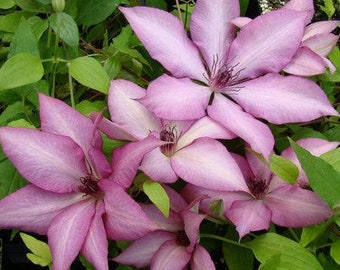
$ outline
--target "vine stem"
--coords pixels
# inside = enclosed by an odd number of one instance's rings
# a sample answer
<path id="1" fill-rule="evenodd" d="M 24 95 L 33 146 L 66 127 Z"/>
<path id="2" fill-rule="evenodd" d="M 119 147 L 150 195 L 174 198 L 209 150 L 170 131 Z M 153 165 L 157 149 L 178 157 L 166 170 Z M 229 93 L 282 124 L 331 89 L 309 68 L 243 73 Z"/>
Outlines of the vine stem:
<path id="1" fill-rule="evenodd" d="M 69 86 L 70 96 L 71 104 L 72 108 L 75 108 L 74 94 L 72 81 L 72 77 L 70 71 L 68 70 L 68 74 Z M 67 66 L 69 70 L 70 63 L 68 63 Z"/>
<path id="2" fill-rule="evenodd" d="M 223 242 L 224 242 L 241 247 L 252 250 L 251 247 L 248 246 L 239 242 L 234 241 L 223 237 L 221 236 L 209 234 L 200 234 L 200 237 L 203 238 L 209 238 L 219 240 Z"/>
<path id="3" fill-rule="evenodd" d="M 180 7 L 179 4 L 179 0 L 176 0 L 176 5 L 178 13 L 179 18 L 183 25 L 183 19 L 181 13 Z"/>

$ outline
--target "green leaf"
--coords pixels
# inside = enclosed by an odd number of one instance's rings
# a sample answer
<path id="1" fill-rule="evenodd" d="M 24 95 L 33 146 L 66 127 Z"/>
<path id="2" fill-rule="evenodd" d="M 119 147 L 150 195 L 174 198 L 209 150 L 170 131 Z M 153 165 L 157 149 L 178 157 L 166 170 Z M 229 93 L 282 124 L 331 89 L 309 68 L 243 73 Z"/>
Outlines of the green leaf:
<path id="1" fill-rule="evenodd" d="M 105 94 L 107 94 L 110 82 L 110 78 L 109 77 L 102 66 L 100 65 L 98 61 L 91 57 L 86 56 L 82 57 L 76 58 L 70 61 L 69 69 L 70 75 L 80 83 L 88 87 L 99 91 Z"/>
<path id="2" fill-rule="evenodd" d="M 241 15 L 245 16 L 249 3 L 249 0 L 240 0 L 240 7 Z"/>
<path id="3" fill-rule="evenodd" d="M 273 154 L 271 154 L 269 160 L 269 165 L 272 172 L 283 180 L 287 182 L 292 184 L 295 183 L 299 174 L 299 171 L 295 164 L 289 160 L 283 157 Z"/>
<path id="4" fill-rule="evenodd" d="M 147 0 L 147 6 L 154 7 L 160 9 L 167 10 L 167 5 L 166 1 L 162 0 Z"/>
<path id="5" fill-rule="evenodd" d="M 293 141 L 289 139 L 292 146 L 300 162 L 302 167 L 306 174 L 309 180 L 311 186 L 316 193 L 332 207 L 340 198 L 340 172 L 338 172 L 328 163 L 321 158 L 316 157 L 311 154 L 306 150 L 300 147 Z"/>
<path id="6" fill-rule="evenodd" d="M 133 32 L 130 26 L 125 26 L 127 27 L 123 27 L 119 35 L 115 37 L 113 43 L 114 47 L 119 48 L 124 47 L 128 47 L 129 45 L 130 38 L 132 37 L 133 33 Z"/>
<path id="7" fill-rule="evenodd" d="M 224 259 L 227 265 L 229 270 L 252 270 L 253 268 L 254 257 L 251 250 L 237 245 L 225 242 L 223 242 L 222 249 L 224 255 Z M 229 229 L 225 237 L 228 239 L 235 240 L 233 241 L 238 241 L 238 234 L 233 230 Z"/>
<path id="8" fill-rule="evenodd" d="M 325 222 L 323 223 L 322 223 L 306 227 L 303 228 L 299 242 L 301 246 L 305 247 L 312 242 L 318 237 L 328 228 L 328 224 Z"/>
<path id="9" fill-rule="evenodd" d="M 168 196 L 166 192 L 163 187 L 159 183 L 149 180 L 148 180 L 143 183 L 143 190 L 144 192 L 156 207 L 162 212 L 165 217 L 169 217 L 170 205 L 170 201 Z"/>
<path id="10" fill-rule="evenodd" d="M 8 58 L 9 58 L 16 54 L 21 53 L 29 53 L 36 56 L 40 57 L 39 47 L 37 38 L 36 37 L 33 33 L 31 28 L 27 21 L 24 19 L 22 19 L 20 24 L 16 30 L 12 41 L 10 45 L 10 50 L 8 54 Z"/>
<path id="11" fill-rule="evenodd" d="M 333 141 L 340 141 L 340 126 L 335 126 L 337 127 L 334 127 L 328 130 L 324 133 L 328 140 Z"/>
<path id="12" fill-rule="evenodd" d="M 0 199 L 5 197 L 10 194 L 27 184 L 26 180 L 20 175 L 16 169 L 9 160 L 5 158 L 0 163 L 0 172 L 1 170 L 0 179 Z"/>
<path id="13" fill-rule="evenodd" d="M 332 0 L 323 0 L 324 2 L 324 6 L 320 5 L 319 4 L 319 8 L 327 14 L 328 19 L 331 19 L 335 11 L 335 8 Z"/>
<path id="14" fill-rule="evenodd" d="M 21 102 L 15 102 L 15 103 L 8 105 L 3 111 L 0 116 L 0 126 L 4 126 L 9 122 L 18 117 L 20 117 L 20 113 L 21 115 L 23 111 L 23 107 Z"/>
<path id="15" fill-rule="evenodd" d="M 111 0 L 99 0 L 93 1 L 82 1 L 80 5 L 78 5 L 78 22 L 86 26 L 89 26 L 97 24 L 103 21 L 109 16 L 110 16 L 117 7 L 117 5 Z"/>
<path id="16" fill-rule="evenodd" d="M 281 259 L 281 255 L 282 254 L 278 253 L 272 256 L 263 263 L 260 265 L 259 270 L 267 270 L 280 269 Z"/>
<path id="17" fill-rule="evenodd" d="M 20 233 L 20 235 L 23 241 L 27 247 L 32 253 L 28 253 L 27 256 L 33 263 L 44 267 L 52 263 L 52 258 L 50 250 L 47 244 L 29 235 L 24 233 Z"/>
<path id="18" fill-rule="evenodd" d="M 252 248 L 254 253 L 256 257 L 260 262 L 265 264 L 267 260 L 271 260 L 274 255 L 276 260 L 269 263 L 277 262 L 278 257 L 279 259 L 279 265 L 276 269 L 283 269 L 306 270 L 324 270 L 314 255 L 300 245 L 296 242 L 283 236 L 273 233 L 267 233 L 258 237 L 254 240 L 247 244 Z"/>
<path id="19" fill-rule="evenodd" d="M 8 123 L 8 126 L 13 127 L 23 127 L 28 128 L 35 129 L 36 127 L 24 119 L 19 119 Z"/>
<path id="20" fill-rule="evenodd" d="M 86 260 L 84 256 L 79 256 L 79 259 L 82 264 L 86 269 L 87 270 L 95 270 L 95 269 L 91 263 Z"/>
<path id="21" fill-rule="evenodd" d="M 116 78 L 122 68 L 122 65 L 120 61 L 117 57 L 111 56 L 113 57 L 109 57 L 106 61 L 105 60 L 104 67 L 105 70 L 111 79 Z"/>
<path id="22" fill-rule="evenodd" d="M 22 9 L 26 11 L 41 13 L 51 13 L 53 10 L 51 5 L 47 5 L 46 3 L 42 3 L 38 1 L 34 0 L 14 0 L 16 4 L 17 5 Z"/>
<path id="23" fill-rule="evenodd" d="M 14 33 L 21 21 L 21 17 L 23 16 L 23 12 L 16 12 L 12 13 L 7 14 L 9 15 L 0 16 L 0 31 L 8 32 L 10 33 Z"/>
<path id="24" fill-rule="evenodd" d="M 69 15 L 63 12 L 58 12 L 60 13 L 55 13 L 51 15 L 49 19 L 51 24 L 52 29 L 53 29 L 57 36 L 58 36 L 68 45 L 75 51 L 79 50 L 78 49 L 79 41 L 79 36 L 78 27 L 76 23 L 73 18 Z"/>
<path id="25" fill-rule="evenodd" d="M 36 82 L 36 81 L 40 80 L 44 73 L 44 70 L 40 58 L 34 55 L 27 53 L 20 53 L 15 55 L 6 61 L 3 65 L 0 70 L 0 90 L 9 89 Z"/>
<path id="26" fill-rule="evenodd" d="M 106 104 L 105 102 L 100 100 L 94 101 L 92 102 L 87 100 L 83 100 L 83 101 L 76 105 L 76 109 L 80 112 L 85 115 L 89 115 L 92 112 L 99 112 L 103 110 L 106 106 Z"/>
<path id="27" fill-rule="evenodd" d="M 327 162 L 327 163 L 331 164 L 336 171 L 340 172 L 340 148 L 335 148 L 337 149 L 332 150 L 321 155 L 320 158 L 321 158 Z"/>
<path id="28" fill-rule="evenodd" d="M 340 51 L 339 47 L 335 46 L 328 56 L 328 57 L 332 62 L 337 69 L 338 70 L 340 70 Z"/>
<path id="29" fill-rule="evenodd" d="M 35 36 L 38 41 L 42 35 L 48 28 L 48 20 L 46 19 L 44 20 L 37 16 L 33 16 L 29 18 L 28 17 L 27 21 L 31 28 L 33 33 Z"/>
<path id="30" fill-rule="evenodd" d="M 334 242 L 331 244 L 330 253 L 331 256 L 337 264 L 340 264 L 340 239 L 338 239 L 338 240 Z"/>
<path id="31" fill-rule="evenodd" d="M 8 9 L 12 8 L 15 4 L 16 3 L 12 0 L 1 0 L 0 3 L 0 9 Z"/>

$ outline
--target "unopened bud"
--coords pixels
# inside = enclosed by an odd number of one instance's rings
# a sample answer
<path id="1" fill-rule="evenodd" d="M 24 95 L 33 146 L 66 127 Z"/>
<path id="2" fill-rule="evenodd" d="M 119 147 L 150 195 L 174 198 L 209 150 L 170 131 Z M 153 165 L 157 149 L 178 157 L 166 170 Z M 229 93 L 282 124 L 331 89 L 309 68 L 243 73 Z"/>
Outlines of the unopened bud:
<path id="1" fill-rule="evenodd" d="M 52 6 L 55 12 L 62 12 L 64 10 L 65 6 L 65 0 L 52 0 Z"/>
<path id="2" fill-rule="evenodd" d="M 213 215 L 218 216 L 222 215 L 224 211 L 224 201 L 221 199 L 215 199 L 211 201 L 210 201 L 209 205 L 209 209 Z"/>
<path id="3" fill-rule="evenodd" d="M 340 201 L 337 201 L 333 207 L 333 215 L 339 217 L 340 215 Z"/>

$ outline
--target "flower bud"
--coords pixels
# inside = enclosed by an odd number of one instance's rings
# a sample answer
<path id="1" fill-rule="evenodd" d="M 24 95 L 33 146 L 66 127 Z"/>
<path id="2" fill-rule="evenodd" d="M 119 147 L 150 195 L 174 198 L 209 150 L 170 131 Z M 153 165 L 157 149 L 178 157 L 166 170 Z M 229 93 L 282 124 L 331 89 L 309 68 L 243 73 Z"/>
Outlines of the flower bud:
<path id="1" fill-rule="evenodd" d="M 339 217 L 340 215 L 340 201 L 337 201 L 333 207 L 333 215 Z"/>
<path id="2" fill-rule="evenodd" d="M 52 6 L 55 12 L 62 12 L 64 10 L 65 6 L 65 0 L 52 0 Z"/>

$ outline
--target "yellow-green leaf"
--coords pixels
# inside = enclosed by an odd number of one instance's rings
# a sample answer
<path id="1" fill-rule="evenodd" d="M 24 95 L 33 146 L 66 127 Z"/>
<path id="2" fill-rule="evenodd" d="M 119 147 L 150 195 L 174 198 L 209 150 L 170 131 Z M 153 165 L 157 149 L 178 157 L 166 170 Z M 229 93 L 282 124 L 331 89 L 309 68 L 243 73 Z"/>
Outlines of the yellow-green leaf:
<path id="1" fill-rule="evenodd" d="M 105 94 L 107 94 L 110 82 L 110 78 L 101 65 L 98 61 L 91 57 L 87 56 L 83 57 L 76 58 L 70 61 L 69 67 L 69 71 L 72 77 L 80 83 L 88 87 L 99 91 Z"/>
<path id="2" fill-rule="evenodd" d="M 36 82 L 42 78 L 44 71 L 40 58 L 36 56 L 29 53 L 18 53 L 6 61 L 3 65 L 0 70 L 0 90 L 10 89 L 32 83 Z"/>
<path id="3" fill-rule="evenodd" d="M 283 180 L 287 182 L 292 184 L 295 183 L 299 174 L 299 171 L 295 164 L 289 160 L 283 157 L 273 154 L 271 154 L 269 160 L 269 166 L 272 172 Z"/>
<path id="4" fill-rule="evenodd" d="M 32 253 L 28 253 L 27 256 L 33 263 L 38 265 L 45 266 L 51 264 L 52 260 L 52 256 L 50 250 L 48 246 L 45 242 L 39 240 L 29 235 L 24 233 L 20 233 L 20 235 L 23 241 L 27 247 Z"/>
<path id="5" fill-rule="evenodd" d="M 166 192 L 162 186 L 158 183 L 150 180 L 148 180 L 143 183 L 143 188 L 144 192 L 157 208 L 162 212 L 165 217 L 169 217 L 170 205 L 170 201 L 168 196 Z"/>

